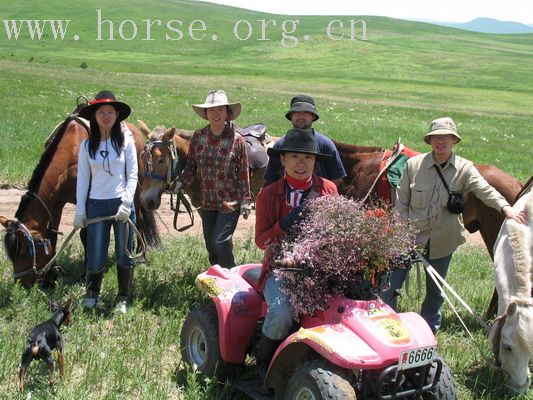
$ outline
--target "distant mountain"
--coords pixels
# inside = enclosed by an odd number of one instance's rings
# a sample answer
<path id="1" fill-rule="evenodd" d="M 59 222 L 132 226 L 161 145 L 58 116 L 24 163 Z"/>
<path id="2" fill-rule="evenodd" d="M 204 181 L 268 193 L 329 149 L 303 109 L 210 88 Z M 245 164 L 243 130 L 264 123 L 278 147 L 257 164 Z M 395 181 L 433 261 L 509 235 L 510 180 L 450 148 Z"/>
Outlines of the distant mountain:
<path id="1" fill-rule="evenodd" d="M 533 25 L 528 25 L 516 22 L 508 21 L 502 21 L 490 18 L 478 18 L 469 22 L 463 23 L 448 23 L 432 22 L 437 24 L 472 31 L 486 33 L 505 34 L 528 33 L 533 33 Z"/>

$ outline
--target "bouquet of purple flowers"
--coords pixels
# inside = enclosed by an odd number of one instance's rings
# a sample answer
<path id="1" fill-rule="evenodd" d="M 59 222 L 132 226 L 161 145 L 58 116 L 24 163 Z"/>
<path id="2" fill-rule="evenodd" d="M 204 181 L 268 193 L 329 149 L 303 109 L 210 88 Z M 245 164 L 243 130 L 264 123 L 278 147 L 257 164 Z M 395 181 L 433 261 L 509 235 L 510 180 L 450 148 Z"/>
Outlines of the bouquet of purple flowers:
<path id="1" fill-rule="evenodd" d="M 365 205 L 358 201 L 339 196 L 324 196 L 307 201 L 305 207 L 306 217 L 284 239 L 281 243 L 272 243 L 267 250 L 267 258 L 270 262 L 275 276 L 283 281 L 282 290 L 289 298 L 296 318 L 300 313 L 309 313 L 326 308 L 327 295 L 345 295 L 352 292 L 352 297 L 362 296 L 369 291 L 375 294 L 391 269 L 403 267 L 404 257 L 415 249 L 415 234 L 408 223 L 393 209 Z M 301 267 L 303 272 L 294 273 L 294 269 L 283 269 L 283 262 Z"/>

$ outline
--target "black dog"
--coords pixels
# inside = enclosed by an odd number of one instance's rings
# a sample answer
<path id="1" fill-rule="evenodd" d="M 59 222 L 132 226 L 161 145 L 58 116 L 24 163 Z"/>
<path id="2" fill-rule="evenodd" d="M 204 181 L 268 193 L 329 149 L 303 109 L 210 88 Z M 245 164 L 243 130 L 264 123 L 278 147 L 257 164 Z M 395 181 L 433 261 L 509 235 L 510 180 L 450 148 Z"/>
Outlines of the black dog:
<path id="1" fill-rule="evenodd" d="M 52 351 L 57 348 L 60 373 L 62 377 L 64 372 L 63 343 L 60 328 L 62 324 L 68 325 L 70 321 L 70 306 L 71 302 L 69 299 L 63 308 L 54 303 L 52 305 L 53 316 L 48 320 L 35 326 L 27 338 L 25 351 L 22 356 L 21 366 L 19 372 L 19 389 L 21 393 L 24 389 L 24 380 L 26 371 L 31 363 L 33 359 L 41 359 L 45 361 L 48 366 L 50 374 L 50 378 L 49 382 L 51 386 L 56 382 L 53 378 L 54 364 L 52 357 Z"/>

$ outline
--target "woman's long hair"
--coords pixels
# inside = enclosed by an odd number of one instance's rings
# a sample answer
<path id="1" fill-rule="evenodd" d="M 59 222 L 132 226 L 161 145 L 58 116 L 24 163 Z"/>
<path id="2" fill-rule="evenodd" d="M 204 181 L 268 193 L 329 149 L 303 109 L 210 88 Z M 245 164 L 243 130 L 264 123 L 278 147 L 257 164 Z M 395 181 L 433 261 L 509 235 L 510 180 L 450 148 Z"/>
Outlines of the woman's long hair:
<path id="1" fill-rule="evenodd" d="M 90 132 L 88 140 L 88 151 L 91 158 L 95 159 L 95 154 L 99 147 L 100 143 L 100 129 L 95 116 L 97 109 L 95 109 L 90 119 Z M 122 132 L 119 119 L 117 119 L 111 129 L 111 141 L 113 149 L 115 150 L 118 157 L 119 155 L 124 143 L 124 136 Z"/>

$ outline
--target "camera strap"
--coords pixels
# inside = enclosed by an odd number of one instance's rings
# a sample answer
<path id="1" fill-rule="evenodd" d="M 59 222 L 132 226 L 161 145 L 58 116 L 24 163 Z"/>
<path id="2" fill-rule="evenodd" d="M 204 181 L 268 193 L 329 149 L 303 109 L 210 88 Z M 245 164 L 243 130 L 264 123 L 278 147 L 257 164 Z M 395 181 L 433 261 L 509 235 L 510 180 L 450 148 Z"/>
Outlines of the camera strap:
<path id="1" fill-rule="evenodd" d="M 441 179 L 446 190 L 447 190 L 448 194 L 451 194 L 450 191 L 449 187 L 446 181 L 445 180 L 443 175 L 439 167 L 435 164 L 434 163 L 435 169 L 436 167 L 437 172 Z"/>

